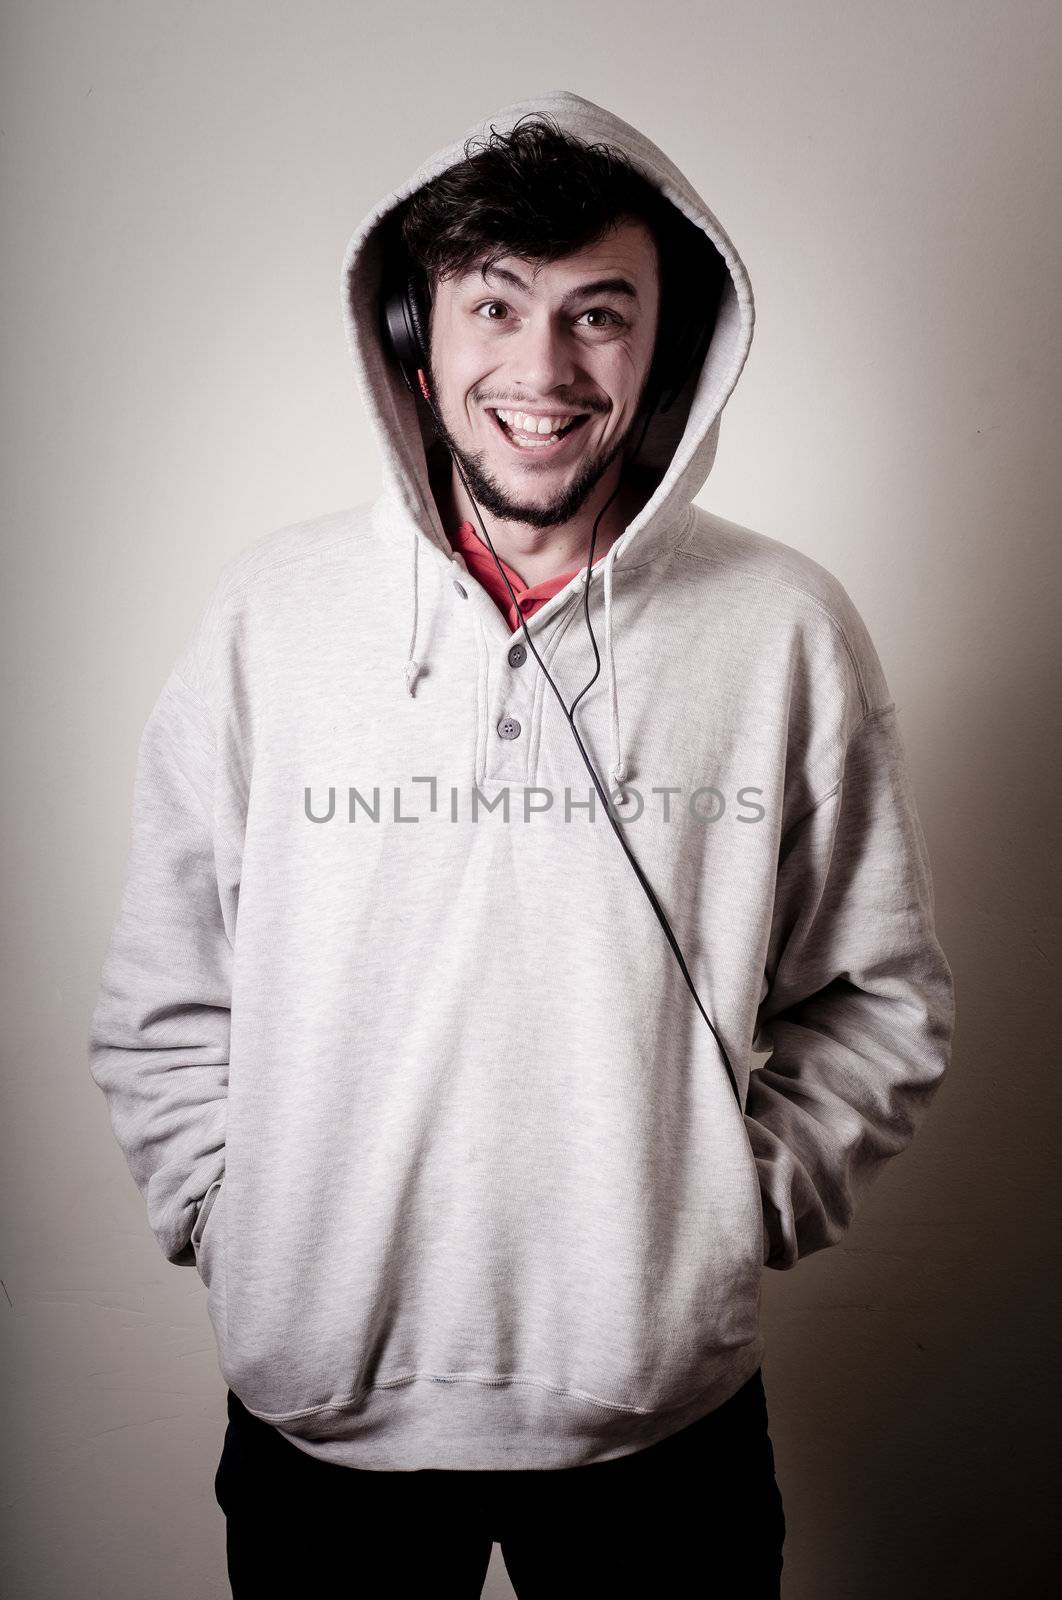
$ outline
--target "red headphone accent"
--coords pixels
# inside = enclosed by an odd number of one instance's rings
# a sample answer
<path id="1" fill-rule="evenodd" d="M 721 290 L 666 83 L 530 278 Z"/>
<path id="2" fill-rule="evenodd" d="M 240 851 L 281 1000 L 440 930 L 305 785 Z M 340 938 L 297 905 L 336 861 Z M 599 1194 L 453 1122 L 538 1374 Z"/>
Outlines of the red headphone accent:
<path id="1" fill-rule="evenodd" d="M 431 397 L 430 390 L 423 369 L 417 368 L 417 376 L 422 393 L 426 401 L 430 402 Z"/>

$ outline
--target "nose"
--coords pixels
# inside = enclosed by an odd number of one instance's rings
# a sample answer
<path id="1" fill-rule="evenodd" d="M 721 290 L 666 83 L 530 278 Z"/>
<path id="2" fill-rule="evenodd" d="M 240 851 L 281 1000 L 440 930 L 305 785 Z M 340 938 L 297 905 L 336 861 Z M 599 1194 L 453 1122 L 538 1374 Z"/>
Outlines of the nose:
<path id="1" fill-rule="evenodd" d="M 570 389 L 575 383 L 579 368 L 567 329 L 545 314 L 539 317 L 529 317 L 521 333 L 519 345 L 515 352 L 512 370 L 513 381 L 525 392 L 544 396 L 556 388 Z"/>

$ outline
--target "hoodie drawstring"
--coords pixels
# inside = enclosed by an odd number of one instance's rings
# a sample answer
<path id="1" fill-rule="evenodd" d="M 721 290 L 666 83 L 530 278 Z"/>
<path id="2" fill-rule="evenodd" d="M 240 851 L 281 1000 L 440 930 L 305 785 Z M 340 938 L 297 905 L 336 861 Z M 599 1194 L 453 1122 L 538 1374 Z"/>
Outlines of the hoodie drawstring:
<path id="1" fill-rule="evenodd" d="M 413 566 L 412 577 L 413 599 L 413 624 L 405 671 L 407 690 L 410 696 L 414 697 L 415 683 L 421 669 L 421 663 L 413 657 L 417 636 L 419 616 L 419 570 L 418 561 L 420 538 L 416 528 L 412 533 L 413 543 Z"/>
<path id="2" fill-rule="evenodd" d="M 610 735 L 609 794 L 614 795 L 628 777 L 628 767 L 624 756 L 620 731 L 618 693 L 612 620 L 613 602 L 613 573 L 616 549 L 614 544 L 603 562 L 604 607 L 605 613 L 605 646 L 609 691 Z M 414 529 L 412 577 L 413 623 L 405 670 L 407 691 L 412 698 L 422 665 L 414 655 L 419 623 L 419 533 Z M 616 795 L 616 804 L 624 805 L 629 797 L 624 793 Z M 586 573 L 582 579 L 585 586 Z"/>
<path id="3" fill-rule="evenodd" d="M 609 772 L 609 792 L 611 796 L 622 785 L 628 774 L 622 746 L 619 719 L 618 694 L 612 623 L 613 575 L 614 560 L 617 546 L 614 544 L 604 560 L 603 567 L 606 654 L 608 666 L 611 746 Z M 619 794 L 616 800 L 616 804 L 626 804 L 627 795 Z"/>

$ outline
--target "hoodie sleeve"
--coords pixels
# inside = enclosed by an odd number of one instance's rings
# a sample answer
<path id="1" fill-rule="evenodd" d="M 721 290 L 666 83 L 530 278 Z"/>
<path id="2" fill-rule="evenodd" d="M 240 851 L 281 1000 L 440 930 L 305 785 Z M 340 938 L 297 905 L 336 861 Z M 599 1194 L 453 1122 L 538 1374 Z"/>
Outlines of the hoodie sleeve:
<path id="1" fill-rule="evenodd" d="M 232 953 L 238 885 L 235 853 L 213 827 L 214 742 L 209 711 L 200 691 L 177 665 L 165 683 L 140 737 L 133 790 L 131 838 L 124 891 L 106 955 L 90 1030 L 90 1072 L 106 1098 L 113 1130 L 146 1205 L 149 1224 L 166 1258 L 179 1265 L 196 1264 L 192 1234 L 201 1201 L 224 1173 Z"/>
<path id="2" fill-rule="evenodd" d="M 931 871 L 893 703 L 867 712 L 849 736 L 841 781 L 790 828 L 782 843 L 764 996 L 758 1010 L 755 1050 L 771 1052 L 769 1061 L 751 1073 L 744 1120 L 758 1167 L 765 1219 L 764 1264 L 780 1270 L 842 1239 L 859 1199 L 884 1162 L 907 1147 L 949 1064 L 954 1015 L 953 976 L 935 936 Z"/>

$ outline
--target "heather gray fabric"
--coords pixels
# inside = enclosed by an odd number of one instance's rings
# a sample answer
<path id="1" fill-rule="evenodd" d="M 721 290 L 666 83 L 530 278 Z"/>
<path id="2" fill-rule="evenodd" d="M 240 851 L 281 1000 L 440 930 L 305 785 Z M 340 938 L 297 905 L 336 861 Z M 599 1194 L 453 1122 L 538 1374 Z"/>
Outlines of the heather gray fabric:
<path id="1" fill-rule="evenodd" d="M 730 280 L 703 368 L 646 442 L 658 486 L 591 578 L 590 607 L 604 662 L 575 715 L 591 760 L 628 794 L 615 812 L 668 917 L 746 1096 L 742 1116 L 716 1045 L 593 788 L 569 728 L 533 657 L 509 664 L 516 636 L 449 546 L 428 483 L 429 422 L 385 357 L 378 336 L 379 222 L 422 181 L 462 157 L 465 134 L 380 203 L 351 240 L 341 279 L 350 351 L 383 462 L 383 489 L 372 502 L 267 534 L 226 563 L 139 742 L 128 875 L 91 1022 L 91 1067 L 164 1255 L 202 1274 L 223 1377 L 248 1407 L 313 1456 L 370 1470 L 561 1468 L 622 1455 L 672 1433 L 730 1397 L 762 1361 L 761 1266 L 784 1269 L 840 1239 L 869 1180 L 908 1144 L 947 1067 L 953 1023 L 952 975 L 934 933 L 931 875 L 890 690 L 866 628 L 842 584 L 806 555 L 691 504 L 711 470 L 721 413 L 749 353 L 754 307 L 743 263 L 689 182 L 643 135 L 581 97 L 556 91 L 504 109 L 467 133 L 543 108 L 574 133 L 619 144 L 726 256 Z M 531 632 L 569 705 L 596 669 L 577 577 L 532 617 Z"/>

